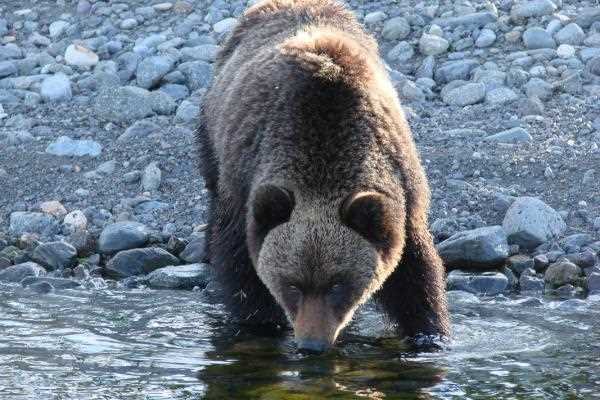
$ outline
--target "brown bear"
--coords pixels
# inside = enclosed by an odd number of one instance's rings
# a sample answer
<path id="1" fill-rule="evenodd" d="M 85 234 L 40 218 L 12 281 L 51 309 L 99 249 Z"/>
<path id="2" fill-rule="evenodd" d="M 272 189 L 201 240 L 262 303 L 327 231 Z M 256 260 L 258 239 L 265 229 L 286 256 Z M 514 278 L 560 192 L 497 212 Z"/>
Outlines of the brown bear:
<path id="1" fill-rule="evenodd" d="M 397 328 L 399 336 L 448 335 L 449 327 L 445 296 L 443 267 L 428 230 L 429 187 L 412 137 L 395 91 L 380 60 L 376 41 L 364 31 L 351 12 L 335 0 L 265 0 L 249 8 L 224 44 L 215 64 L 214 80 L 203 101 L 201 123 L 197 133 L 203 178 L 210 196 L 207 241 L 207 256 L 223 289 L 225 304 L 245 323 L 281 326 L 290 321 L 300 350 L 321 351 L 330 348 L 359 305 L 373 296 Z"/>

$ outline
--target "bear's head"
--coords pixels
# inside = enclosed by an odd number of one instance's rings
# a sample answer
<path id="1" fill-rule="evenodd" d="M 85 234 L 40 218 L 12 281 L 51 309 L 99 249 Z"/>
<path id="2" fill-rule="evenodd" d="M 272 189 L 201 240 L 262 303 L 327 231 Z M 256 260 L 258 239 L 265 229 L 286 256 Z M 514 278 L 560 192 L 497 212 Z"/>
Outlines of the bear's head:
<path id="1" fill-rule="evenodd" d="M 248 239 L 250 254 L 259 277 L 283 309 L 293 327 L 297 344 L 300 350 L 320 352 L 330 348 L 345 325 L 349 322 L 357 308 L 377 290 L 393 270 L 399 261 L 404 243 L 404 202 L 375 191 L 357 191 L 344 196 L 340 199 L 324 200 L 320 197 L 303 196 L 281 186 L 267 184 L 258 187 L 255 191 L 249 208 Z"/>

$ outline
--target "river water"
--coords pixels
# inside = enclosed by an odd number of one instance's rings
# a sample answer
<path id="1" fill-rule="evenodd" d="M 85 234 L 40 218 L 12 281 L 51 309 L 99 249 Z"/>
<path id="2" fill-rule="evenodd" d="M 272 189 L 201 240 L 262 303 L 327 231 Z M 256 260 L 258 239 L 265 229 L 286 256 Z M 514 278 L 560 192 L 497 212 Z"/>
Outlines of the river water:
<path id="1" fill-rule="evenodd" d="M 241 334 L 223 323 L 227 316 L 219 305 L 208 302 L 200 292 L 113 288 L 62 290 L 49 294 L 37 294 L 15 286 L 0 286 L 0 399 L 270 399 L 587 399 L 600 398 L 600 297 L 566 300 L 509 297 L 480 298 L 460 292 L 450 293 L 453 328 L 453 339 L 440 352 L 413 354 L 390 335 L 378 314 L 369 307 L 365 308 L 341 339 L 335 351 L 325 356 L 302 356 L 295 353 L 291 336 L 260 337 Z"/>

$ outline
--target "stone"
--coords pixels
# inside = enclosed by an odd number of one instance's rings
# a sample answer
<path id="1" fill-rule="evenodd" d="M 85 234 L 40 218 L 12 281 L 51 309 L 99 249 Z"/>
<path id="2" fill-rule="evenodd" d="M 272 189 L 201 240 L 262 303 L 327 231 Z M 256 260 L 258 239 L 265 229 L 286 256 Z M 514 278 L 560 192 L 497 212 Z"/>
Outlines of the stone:
<path id="1" fill-rule="evenodd" d="M 469 26 L 484 26 L 497 20 L 497 16 L 492 13 L 487 11 L 471 13 L 454 17 L 437 18 L 432 21 L 432 24 L 437 25 L 441 27 L 448 27 Z"/>
<path id="2" fill-rule="evenodd" d="M 523 274 L 519 279 L 519 284 L 521 292 L 529 293 L 534 292 L 539 293 L 543 293 L 545 284 L 544 285 L 544 280 L 535 276 Z"/>
<path id="3" fill-rule="evenodd" d="M 211 44 L 204 44 L 193 47 L 186 47 L 181 49 L 182 58 L 187 61 L 188 60 L 199 60 L 207 62 L 214 62 L 221 48 L 217 45 Z"/>
<path id="4" fill-rule="evenodd" d="M 161 127 L 157 124 L 151 121 L 146 119 L 141 120 L 137 121 L 132 125 L 127 128 L 124 133 L 117 138 L 117 142 L 128 142 L 133 141 L 146 140 L 148 137 L 161 131 Z"/>
<path id="5" fill-rule="evenodd" d="M 570 23 L 563 28 L 554 35 L 555 40 L 560 44 L 581 45 L 586 36 L 584 32 L 578 24 L 574 23 Z"/>
<path id="6" fill-rule="evenodd" d="M 53 201 L 42 202 L 40 205 L 40 210 L 45 213 L 60 218 L 67 214 L 67 211 L 63 205 L 58 201 L 53 200 Z"/>
<path id="7" fill-rule="evenodd" d="M 143 88 L 148 89 L 157 85 L 166 74 L 172 70 L 175 64 L 175 60 L 171 57 L 167 56 L 151 56 L 153 57 L 148 57 L 142 60 L 138 65 L 136 73 L 137 81 L 137 85 Z"/>
<path id="8" fill-rule="evenodd" d="M 42 82 L 40 88 L 40 94 L 43 100 L 47 102 L 54 102 L 67 101 L 72 98 L 71 82 L 67 76 L 61 73 L 45 78 Z"/>
<path id="9" fill-rule="evenodd" d="M 142 176 L 141 181 L 142 187 L 144 191 L 148 191 L 150 192 L 155 191 L 159 188 L 161 183 L 162 173 L 156 162 L 152 162 L 145 168 Z"/>
<path id="10" fill-rule="evenodd" d="M 152 110 L 156 113 L 160 115 L 170 115 L 174 113 L 177 108 L 177 104 L 171 96 L 165 92 L 159 90 L 155 90 L 150 93 L 150 98 Z"/>
<path id="11" fill-rule="evenodd" d="M 204 262 L 206 257 L 205 250 L 205 238 L 203 233 L 199 236 L 194 238 L 187 244 L 183 250 L 179 255 L 179 258 L 188 263 L 200 263 Z"/>
<path id="12" fill-rule="evenodd" d="M 13 236 L 18 237 L 26 233 L 30 233 L 37 234 L 43 237 L 49 237 L 58 233 L 60 229 L 58 221 L 50 215 L 37 212 L 14 212 L 10 214 L 9 233 Z"/>
<path id="13" fill-rule="evenodd" d="M 49 30 L 49 34 L 50 38 L 55 39 L 56 39 L 62 35 L 69 26 L 69 23 L 65 21 L 59 20 L 51 23 L 48 28 Z"/>
<path id="14" fill-rule="evenodd" d="M 49 154 L 58 156 L 79 157 L 87 156 L 94 157 L 98 157 L 102 151 L 102 147 L 98 142 L 91 140 L 80 140 L 72 139 L 66 136 L 60 136 L 58 139 L 48 145 L 45 152 Z"/>
<path id="15" fill-rule="evenodd" d="M 66 215 L 63 220 L 63 232 L 70 234 L 76 231 L 84 231 L 87 227 L 87 218 L 83 212 L 79 210 L 74 210 Z"/>
<path id="16" fill-rule="evenodd" d="M 478 103 L 482 101 L 485 97 L 485 85 L 482 83 L 468 83 L 449 90 L 444 93 L 442 97 L 443 101 L 447 104 L 461 107 Z"/>
<path id="17" fill-rule="evenodd" d="M 51 292 L 54 291 L 54 288 L 50 283 L 42 281 L 43 282 L 36 282 L 32 284 L 28 285 L 28 288 L 34 292 L 40 294 L 46 294 Z"/>
<path id="18" fill-rule="evenodd" d="M 486 137 L 482 140 L 486 141 L 490 141 L 502 143 L 524 143 L 531 142 L 533 139 L 529 133 L 524 129 L 520 127 L 515 127 Z"/>
<path id="19" fill-rule="evenodd" d="M 42 243 L 35 248 L 32 254 L 32 260 L 52 270 L 57 269 L 63 269 L 71 266 L 76 262 L 77 250 L 69 244 L 61 241 Z"/>
<path id="20" fill-rule="evenodd" d="M 506 235 L 501 226 L 492 226 L 490 227 L 484 227 L 457 233 L 437 245 L 438 251 L 446 267 L 479 268 L 490 268 L 502 265 L 509 255 L 509 248 Z"/>
<path id="21" fill-rule="evenodd" d="M 414 55 L 414 51 L 412 45 L 409 43 L 404 41 L 399 43 L 390 50 L 387 54 L 388 59 L 399 62 L 405 62 L 411 59 Z"/>
<path id="22" fill-rule="evenodd" d="M 576 19 L 576 23 L 582 28 L 586 29 L 590 27 L 595 22 L 600 21 L 600 7 L 586 7 L 578 10 Z"/>
<path id="23" fill-rule="evenodd" d="M 39 285 L 43 283 L 49 284 L 52 288 L 59 289 L 72 289 L 77 288 L 81 286 L 81 284 L 75 280 L 62 278 L 41 276 L 29 276 L 20 281 L 20 282 L 23 287 L 30 287 L 33 285 Z"/>
<path id="24" fill-rule="evenodd" d="M 581 247 L 593 242 L 593 238 L 590 234 L 582 233 L 577 234 L 573 234 L 568 236 L 564 238 L 559 241 L 560 246 L 564 249 L 566 253 L 574 253 L 580 251 Z"/>
<path id="25" fill-rule="evenodd" d="M 131 86 L 123 87 L 112 87 L 101 90 L 94 103 L 94 112 L 99 117 L 117 123 L 126 123 L 142 119 L 153 114 L 152 103 L 150 97 L 150 92 L 142 88 Z"/>
<path id="26" fill-rule="evenodd" d="M 372 25 L 383 22 L 386 19 L 387 15 L 382 11 L 375 11 L 369 13 L 364 16 L 363 22 L 367 25 Z"/>
<path id="27" fill-rule="evenodd" d="M 210 275 L 210 267 L 206 264 L 188 264 L 190 265 L 169 266 L 157 269 L 150 273 L 145 280 L 148 286 L 155 289 L 177 289 L 190 290 L 195 287 L 204 288 L 208 284 Z"/>
<path id="28" fill-rule="evenodd" d="M 145 225 L 139 222 L 127 221 L 123 221 L 108 225 L 101 232 L 98 242 L 98 252 L 105 254 L 109 254 L 116 253 L 123 250 L 127 250 L 137 248 L 143 246 L 147 243 L 149 236 L 149 232 Z"/>
<path id="29" fill-rule="evenodd" d="M 590 294 L 596 294 L 600 293 L 600 273 L 596 272 L 594 272 L 589 275 L 586 279 L 586 287 Z"/>
<path id="30" fill-rule="evenodd" d="M 449 273 L 447 277 L 447 284 L 448 290 L 460 290 L 475 294 L 494 296 L 503 292 L 508 288 L 508 278 L 503 274 L 499 272 L 489 272 L 475 273 L 458 270 L 454 270 Z"/>
<path id="31" fill-rule="evenodd" d="M 524 32 L 522 36 L 523 43 L 527 49 L 556 48 L 556 42 L 548 32 L 542 28 L 538 27 L 531 27 Z"/>
<path id="32" fill-rule="evenodd" d="M 17 67 L 15 63 L 11 61 L 0 61 L 0 79 L 3 78 L 13 75 L 17 75 L 18 71 Z"/>
<path id="33" fill-rule="evenodd" d="M 534 17 L 540 17 L 546 15 L 551 15 L 557 8 L 555 4 L 550 0 L 526 0 L 522 1 L 519 1 L 515 3 L 511 10 L 511 18 L 518 19 Z"/>
<path id="34" fill-rule="evenodd" d="M 471 59 L 464 59 L 466 60 L 449 61 L 444 63 L 435 70 L 435 81 L 442 84 L 458 80 L 469 80 L 472 71 L 480 66 L 480 64 L 477 60 Z"/>
<path id="35" fill-rule="evenodd" d="M 213 73 L 213 68 L 210 63 L 203 61 L 191 61 L 189 62 L 185 62 L 179 65 L 178 70 L 182 72 L 186 78 L 187 85 L 191 90 L 195 90 L 208 87 L 211 81 Z"/>
<path id="36" fill-rule="evenodd" d="M 383 39 L 391 41 L 398 40 L 402 40 L 409 36 L 411 31 L 411 27 L 409 23 L 405 18 L 401 17 L 395 17 L 386 21 L 383 26 L 382 33 Z"/>
<path id="37" fill-rule="evenodd" d="M 567 261 L 560 261 L 550 265 L 547 269 L 544 275 L 544 282 L 552 288 L 557 288 L 566 284 L 576 284 L 581 274 L 581 269 L 576 265 Z"/>
<path id="38" fill-rule="evenodd" d="M 419 41 L 419 49 L 422 54 L 427 56 L 432 55 L 432 56 L 442 54 L 448 50 L 449 46 L 449 42 L 445 39 L 441 37 L 435 35 L 424 33 L 421 37 Z"/>
<path id="39" fill-rule="evenodd" d="M 27 262 L 11 266 L 0 271 L 0 281 L 11 282 L 19 282 L 23 279 L 29 276 L 38 276 L 46 274 L 46 270 L 39 265 L 33 262 Z"/>
<path id="40" fill-rule="evenodd" d="M 494 31 L 486 28 L 487 29 L 482 29 L 480 33 L 475 42 L 475 46 L 479 48 L 486 48 L 491 46 L 496 40 L 496 35 Z"/>
<path id="41" fill-rule="evenodd" d="M 126 30 L 132 29 L 135 28 L 138 24 L 137 20 L 134 18 L 127 18 L 123 20 L 122 20 L 120 24 L 119 25 L 121 29 Z"/>
<path id="42" fill-rule="evenodd" d="M 562 44 L 556 50 L 557 54 L 560 58 L 567 59 L 574 57 L 576 52 L 575 48 L 571 45 L 567 44 Z"/>
<path id="43" fill-rule="evenodd" d="M 108 276 L 119 279 L 138 275 L 147 274 L 159 268 L 176 265 L 179 265 L 179 260 L 164 249 L 156 247 L 140 248 L 121 251 L 114 256 L 108 263 L 106 267 L 106 272 Z"/>
<path id="44" fill-rule="evenodd" d="M 553 91 L 553 86 L 549 83 L 539 78 L 534 77 L 529 80 L 525 85 L 525 92 L 529 98 L 537 98 L 544 101 L 549 99 L 552 95 Z"/>
<path id="45" fill-rule="evenodd" d="M 229 32 L 237 25 L 238 21 L 236 18 L 226 18 L 214 24 L 213 27 L 214 32 L 218 34 L 221 34 Z"/>
<path id="46" fill-rule="evenodd" d="M 193 102 L 188 100 L 183 100 L 177 109 L 175 117 L 175 122 L 182 122 L 191 124 L 197 122 L 199 118 L 200 114 L 200 109 L 199 105 Z"/>
<path id="47" fill-rule="evenodd" d="M 96 65 L 99 61 L 98 55 L 91 50 L 81 45 L 77 44 L 72 44 L 67 47 L 64 55 L 65 61 L 68 65 L 72 65 L 80 67 L 91 67 Z"/>
<path id="48" fill-rule="evenodd" d="M 566 225 L 560 214 L 542 201 L 536 198 L 530 197 L 519 197 L 511 206 L 508 210 L 504 218 L 502 226 L 507 234 L 509 244 L 517 244 L 525 248 L 530 249 L 559 236 L 566 230 Z"/>
<path id="49" fill-rule="evenodd" d="M 520 275 L 525 271 L 534 268 L 534 259 L 525 255 L 513 255 L 508 258 L 508 266 L 515 274 Z"/>
<path id="50" fill-rule="evenodd" d="M 496 104 L 502 104 L 509 103 L 515 101 L 519 98 L 518 94 L 511 89 L 506 87 L 498 87 L 487 92 L 485 98 L 485 103 Z"/>

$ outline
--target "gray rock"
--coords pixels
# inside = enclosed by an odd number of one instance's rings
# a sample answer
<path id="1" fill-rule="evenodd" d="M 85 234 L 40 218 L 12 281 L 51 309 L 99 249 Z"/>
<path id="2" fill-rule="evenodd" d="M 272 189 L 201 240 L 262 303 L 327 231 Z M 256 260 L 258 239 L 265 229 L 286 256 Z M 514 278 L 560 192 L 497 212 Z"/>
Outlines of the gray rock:
<path id="1" fill-rule="evenodd" d="M 134 18 L 126 18 L 119 24 L 120 28 L 124 30 L 127 30 L 135 28 L 138 24 L 137 20 Z"/>
<path id="2" fill-rule="evenodd" d="M 578 14 L 576 18 L 576 23 L 582 28 L 586 29 L 590 27 L 594 22 L 600 21 L 600 7 L 586 7 L 578 10 Z"/>
<path id="3" fill-rule="evenodd" d="M 23 56 L 23 52 L 21 48 L 15 44 L 13 43 L 9 43 L 3 46 L 0 46 L 0 61 L 14 59 L 22 58 Z"/>
<path id="4" fill-rule="evenodd" d="M 395 46 L 388 52 L 387 56 L 389 60 L 400 62 L 405 62 L 411 59 L 414 55 L 414 51 L 411 44 L 405 41 L 402 41 Z"/>
<path id="5" fill-rule="evenodd" d="M 47 102 L 56 102 L 70 100 L 72 96 L 71 84 L 69 79 L 66 75 L 59 73 L 43 80 L 40 89 L 40 94 L 43 100 Z"/>
<path id="6" fill-rule="evenodd" d="M 176 122 L 193 123 L 197 122 L 200 114 L 200 109 L 199 105 L 193 102 L 188 100 L 183 100 L 179 106 L 176 112 L 175 119 Z"/>
<path id="7" fill-rule="evenodd" d="M 81 45 L 77 44 L 72 44 L 67 47 L 64 55 L 65 61 L 68 65 L 71 65 L 81 67 L 90 67 L 94 66 L 99 63 L 99 58 L 97 54 L 93 51 Z"/>
<path id="8" fill-rule="evenodd" d="M 441 27 L 455 27 L 463 25 L 464 26 L 484 26 L 497 20 L 497 16 L 490 12 L 486 11 L 480 12 L 472 13 L 455 17 L 438 18 L 432 21 L 432 23 Z"/>
<path id="9" fill-rule="evenodd" d="M 135 122 L 134 124 L 127 128 L 123 134 L 118 137 L 117 141 L 122 142 L 145 140 L 151 135 L 158 133 L 161 129 L 161 127 L 155 123 L 147 119 L 143 119 Z"/>
<path id="10" fill-rule="evenodd" d="M 506 260 L 509 255 L 509 247 L 506 235 L 501 226 L 491 226 L 460 232 L 438 244 L 437 248 L 440 255 L 447 267 L 482 268 L 488 268 L 500 266 Z"/>
<path id="11" fill-rule="evenodd" d="M 524 129 L 520 127 L 517 127 L 504 131 L 485 137 L 483 141 L 490 141 L 502 143 L 522 143 L 531 142 L 533 139 L 529 133 Z"/>
<path id="12" fill-rule="evenodd" d="M 44 268 L 33 262 L 27 262 L 11 266 L 0 271 L 0 281 L 13 282 L 19 282 L 23 279 L 30 276 L 36 276 L 45 275 L 46 271 Z"/>
<path id="13" fill-rule="evenodd" d="M 192 90 L 208 87 L 211 81 L 213 73 L 213 68 L 211 64 L 203 61 L 192 61 L 190 62 L 186 62 L 179 65 L 178 70 L 184 74 L 186 78 L 187 86 Z"/>
<path id="14" fill-rule="evenodd" d="M 594 272 L 587 277 L 586 282 L 586 286 L 590 294 L 595 294 L 600 293 L 600 273 L 596 272 Z"/>
<path id="15" fill-rule="evenodd" d="M 553 90 L 552 85 L 545 81 L 539 78 L 531 78 L 525 86 L 525 90 L 528 97 L 533 98 L 537 98 L 541 100 L 548 100 L 552 96 Z"/>
<path id="16" fill-rule="evenodd" d="M 521 292 L 527 292 L 532 293 L 530 292 L 542 293 L 544 290 L 544 280 L 531 275 L 524 275 L 526 274 L 520 276 L 519 280 L 519 284 Z"/>
<path id="17" fill-rule="evenodd" d="M 43 237 L 49 237 L 56 234 L 60 231 L 60 223 L 50 215 L 37 212 L 12 212 L 10 218 L 9 233 L 16 237 L 20 236 L 25 233 L 32 233 L 37 234 Z"/>
<path id="18" fill-rule="evenodd" d="M 421 37 L 419 41 L 419 48 L 421 53 L 427 56 L 432 55 L 432 56 L 442 54 L 447 51 L 449 46 L 449 42 L 445 39 L 441 37 L 435 35 L 424 33 Z"/>
<path id="19" fill-rule="evenodd" d="M 372 25 L 383 22 L 387 16 L 384 11 L 376 11 L 368 13 L 364 17 L 363 22 L 367 25 Z"/>
<path id="20" fill-rule="evenodd" d="M 198 60 L 208 62 L 214 62 L 221 48 L 217 45 L 213 44 L 203 44 L 198 46 L 190 47 L 186 47 L 181 49 L 182 61 L 194 60 Z"/>
<path id="21" fill-rule="evenodd" d="M 534 259 L 525 255 L 514 255 L 508 258 L 508 266 L 515 274 L 520 275 L 525 271 L 534 268 Z"/>
<path id="22" fill-rule="evenodd" d="M 570 23 L 558 32 L 554 36 L 556 40 L 559 44 L 580 45 L 586 37 L 584 32 L 578 24 L 574 23 Z"/>
<path id="23" fill-rule="evenodd" d="M 108 225 L 101 232 L 98 242 L 98 252 L 105 254 L 109 254 L 140 247 L 145 245 L 148 240 L 149 232 L 145 225 L 137 222 L 129 221 L 124 221 Z"/>
<path id="24" fill-rule="evenodd" d="M 218 34 L 222 34 L 230 31 L 236 26 L 238 22 L 236 18 L 226 18 L 214 24 L 213 27 L 214 32 Z"/>
<path id="25" fill-rule="evenodd" d="M 50 38 L 55 39 L 61 36 L 62 36 L 65 31 L 69 26 L 69 23 L 65 21 L 59 20 L 51 23 L 48 27 L 49 31 Z"/>
<path id="26" fill-rule="evenodd" d="M 48 145 L 46 149 L 46 153 L 58 156 L 75 156 L 80 157 L 85 156 L 96 157 L 100 155 L 102 151 L 102 147 L 98 142 L 91 140 L 78 140 L 72 139 L 66 136 L 60 136 L 58 139 Z"/>
<path id="27" fill-rule="evenodd" d="M 491 46 L 496 40 L 496 35 L 494 31 L 486 28 L 487 29 L 482 29 L 480 33 L 475 42 L 475 46 L 479 48 L 486 48 Z"/>
<path id="28" fill-rule="evenodd" d="M 442 98 L 445 103 L 451 105 L 463 107 L 464 106 L 479 103 L 485 98 L 485 85 L 481 83 L 468 83 L 448 90 L 444 93 Z"/>
<path id="29" fill-rule="evenodd" d="M 43 282 L 36 282 L 32 284 L 28 285 L 28 288 L 34 292 L 40 294 L 46 294 L 51 292 L 55 289 L 54 288 L 50 283 L 41 281 Z"/>
<path id="30" fill-rule="evenodd" d="M 169 266 L 157 269 L 149 274 L 146 278 L 147 285 L 152 288 L 159 289 L 180 289 L 189 290 L 195 287 L 203 288 L 208 284 L 210 276 L 210 267 L 206 264 L 188 264 L 190 265 Z"/>
<path id="31" fill-rule="evenodd" d="M 66 268 L 71 266 L 76 262 L 77 254 L 77 250 L 70 244 L 60 241 L 44 243 L 37 246 L 33 252 L 32 256 L 32 260 L 52 270 Z"/>
<path id="32" fill-rule="evenodd" d="M 448 290 L 460 290 L 475 294 L 490 295 L 495 295 L 504 292 L 508 287 L 508 278 L 503 274 L 499 272 L 492 272 L 474 273 L 457 270 L 449 272 L 447 279 L 447 284 Z"/>
<path id="33" fill-rule="evenodd" d="M 383 38 L 390 41 L 397 40 L 402 40 L 406 38 L 411 32 L 411 28 L 409 22 L 405 18 L 401 17 L 395 17 L 390 19 L 385 22 L 383 27 L 382 34 Z"/>
<path id="34" fill-rule="evenodd" d="M 550 265 L 546 271 L 544 277 L 544 281 L 552 288 L 557 288 L 566 284 L 576 284 L 581 274 L 581 269 L 576 265 L 567 261 L 560 261 Z"/>
<path id="35" fill-rule="evenodd" d="M 143 88 L 149 89 L 157 85 L 160 81 L 168 72 L 172 70 L 175 64 L 175 60 L 168 56 L 154 56 L 143 59 L 138 65 L 136 74 L 137 78 L 137 85 Z"/>
<path id="36" fill-rule="evenodd" d="M 151 106 L 153 111 L 160 115 L 169 115 L 174 113 L 177 107 L 175 100 L 167 93 L 159 90 L 155 90 L 150 93 Z"/>
<path id="37" fill-rule="evenodd" d="M 37 285 L 44 283 L 51 285 L 52 288 L 61 289 L 71 289 L 80 287 L 82 285 L 80 283 L 74 280 L 62 278 L 39 276 L 29 276 L 19 281 L 23 287 L 29 287 L 33 285 Z M 34 286 L 34 290 L 36 287 Z"/>
<path id="38" fill-rule="evenodd" d="M 142 88 L 131 86 L 123 87 L 111 87 L 101 90 L 95 100 L 94 107 L 94 112 L 101 118 L 118 123 L 126 123 L 142 119 L 153 114 L 152 103 L 150 97 L 150 92 Z"/>
<path id="39" fill-rule="evenodd" d="M 161 171 L 156 162 L 152 162 L 145 168 L 142 176 L 141 181 L 142 187 L 144 191 L 150 191 L 148 192 L 156 191 L 160 187 L 162 175 Z"/>
<path id="40" fill-rule="evenodd" d="M 458 80 L 469 80 L 472 71 L 476 68 L 480 66 L 480 64 L 477 60 L 469 59 L 453 61 L 446 62 L 436 69 L 435 74 L 435 81 L 442 84 Z"/>
<path id="41" fill-rule="evenodd" d="M 110 277 L 119 279 L 137 275 L 147 274 L 159 268 L 176 265 L 179 265 L 179 260 L 162 248 L 151 247 L 137 249 L 125 250 L 118 253 L 109 261 L 106 267 L 106 272 Z"/>
<path id="42" fill-rule="evenodd" d="M 554 48 L 556 48 L 556 42 L 548 32 L 542 28 L 538 27 L 531 27 L 524 32 L 522 37 L 525 47 L 529 49 Z"/>
<path id="43" fill-rule="evenodd" d="M 203 233 L 200 237 L 195 237 L 190 241 L 179 255 L 182 260 L 189 263 L 200 263 L 205 261 L 205 238 Z"/>
<path id="44" fill-rule="evenodd" d="M 18 74 L 18 70 L 16 65 L 14 62 L 10 61 L 0 61 L 0 79 L 9 76 Z"/>
<path id="45" fill-rule="evenodd" d="M 189 96 L 189 91 L 186 86 L 178 84 L 165 84 L 158 90 L 165 92 L 171 97 L 176 100 L 183 100 Z"/>
<path id="46" fill-rule="evenodd" d="M 511 17 L 518 19 L 522 18 L 539 17 L 552 14 L 557 8 L 553 2 L 549 0 L 533 0 L 529 1 L 525 0 L 517 2 L 512 8 L 511 11 Z"/>
<path id="47" fill-rule="evenodd" d="M 495 104 L 503 104 L 512 102 L 517 100 L 519 96 L 512 90 L 506 87 L 498 87 L 487 92 L 485 99 L 486 103 Z"/>
<path id="48" fill-rule="evenodd" d="M 517 244 L 525 248 L 533 248 L 562 234 L 566 229 L 566 225 L 559 213 L 537 198 L 529 197 L 520 197 L 511 205 L 506 214 L 503 221 L 503 227 L 508 236 L 508 240 L 509 244 Z"/>

